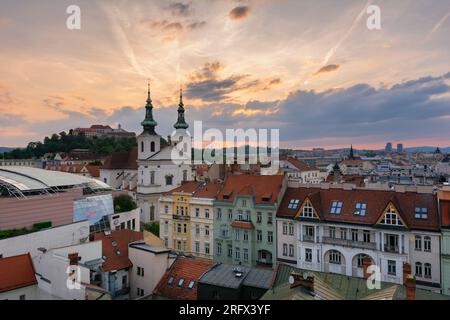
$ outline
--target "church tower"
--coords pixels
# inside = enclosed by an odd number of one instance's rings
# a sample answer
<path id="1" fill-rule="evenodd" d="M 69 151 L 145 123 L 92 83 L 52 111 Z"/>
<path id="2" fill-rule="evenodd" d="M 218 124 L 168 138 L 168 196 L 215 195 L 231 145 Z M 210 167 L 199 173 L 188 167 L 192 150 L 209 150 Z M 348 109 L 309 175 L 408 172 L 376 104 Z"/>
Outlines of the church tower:
<path id="1" fill-rule="evenodd" d="M 175 143 L 182 142 L 184 138 L 189 139 L 190 139 L 190 137 L 187 131 L 187 130 L 189 126 L 186 122 L 185 119 L 185 110 L 183 102 L 183 96 L 182 89 L 180 89 L 180 100 L 178 108 L 178 115 L 177 122 L 173 125 L 176 130 L 174 135 L 173 136 L 173 140 Z"/>
<path id="2" fill-rule="evenodd" d="M 138 159 L 143 160 L 147 159 L 152 156 L 156 153 L 160 151 L 160 136 L 156 133 L 155 128 L 157 126 L 157 122 L 153 118 L 153 108 L 150 91 L 150 83 L 148 83 L 148 95 L 145 108 L 146 110 L 145 119 L 140 123 L 143 127 L 143 132 L 137 137 L 138 149 Z"/>

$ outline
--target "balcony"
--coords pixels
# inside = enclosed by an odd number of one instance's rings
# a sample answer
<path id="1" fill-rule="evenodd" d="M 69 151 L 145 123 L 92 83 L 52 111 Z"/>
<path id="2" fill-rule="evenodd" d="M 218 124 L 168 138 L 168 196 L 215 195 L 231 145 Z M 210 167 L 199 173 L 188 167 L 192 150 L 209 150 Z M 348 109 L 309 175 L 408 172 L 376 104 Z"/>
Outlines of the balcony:
<path id="1" fill-rule="evenodd" d="M 384 250 L 385 252 L 394 253 L 398 253 L 399 255 L 400 251 L 400 250 L 399 246 L 387 245 L 386 243 L 384 246 Z M 402 252 L 404 252 L 404 250 L 402 247 Z"/>
<path id="2" fill-rule="evenodd" d="M 315 235 L 303 235 L 302 241 L 305 242 L 314 242 L 315 237 L 313 236 Z"/>
<path id="3" fill-rule="evenodd" d="M 184 221 L 188 221 L 190 220 L 190 216 L 186 215 L 178 215 L 174 214 L 173 217 L 174 220 Z"/>
<path id="4" fill-rule="evenodd" d="M 376 250 L 376 243 L 374 242 L 369 242 L 355 241 L 343 239 L 333 238 L 328 237 L 324 237 L 323 236 L 322 241 L 324 244 L 328 244 L 341 246 L 353 248 L 359 248 L 363 249 Z"/>

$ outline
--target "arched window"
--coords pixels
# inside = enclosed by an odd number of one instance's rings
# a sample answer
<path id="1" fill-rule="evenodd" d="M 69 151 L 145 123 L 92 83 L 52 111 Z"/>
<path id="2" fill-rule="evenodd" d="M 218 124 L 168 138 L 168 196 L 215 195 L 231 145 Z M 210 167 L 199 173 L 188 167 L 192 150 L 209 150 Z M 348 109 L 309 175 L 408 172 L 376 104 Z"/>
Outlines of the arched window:
<path id="1" fill-rule="evenodd" d="M 416 262 L 415 265 L 415 272 L 416 276 L 422 277 L 422 263 L 418 262 Z"/>
<path id="2" fill-rule="evenodd" d="M 144 143 L 145 142 L 141 141 L 141 151 L 143 154 L 144 150 Z"/>
<path id="3" fill-rule="evenodd" d="M 151 149 L 150 147 L 151 151 L 151 152 L 155 152 L 155 143 L 153 140 L 151 143 Z"/>
<path id="4" fill-rule="evenodd" d="M 329 263 L 336 264 L 341 264 L 342 257 L 340 252 L 335 250 L 331 250 L 329 254 Z"/>

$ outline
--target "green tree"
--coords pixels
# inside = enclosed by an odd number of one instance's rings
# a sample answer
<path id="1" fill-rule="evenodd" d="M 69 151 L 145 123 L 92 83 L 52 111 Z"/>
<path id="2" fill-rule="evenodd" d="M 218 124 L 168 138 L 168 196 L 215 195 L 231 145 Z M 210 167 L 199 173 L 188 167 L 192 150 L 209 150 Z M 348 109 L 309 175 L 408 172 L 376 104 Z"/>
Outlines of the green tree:
<path id="1" fill-rule="evenodd" d="M 144 224 L 144 230 L 150 232 L 159 237 L 160 229 L 160 227 L 158 223 L 146 223 L 148 224 Z"/>
<path id="2" fill-rule="evenodd" d="M 114 198 L 114 212 L 116 213 L 127 212 L 133 210 L 137 208 L 137 206 L 132 197 L 128 195 L 121 195 Z"/>

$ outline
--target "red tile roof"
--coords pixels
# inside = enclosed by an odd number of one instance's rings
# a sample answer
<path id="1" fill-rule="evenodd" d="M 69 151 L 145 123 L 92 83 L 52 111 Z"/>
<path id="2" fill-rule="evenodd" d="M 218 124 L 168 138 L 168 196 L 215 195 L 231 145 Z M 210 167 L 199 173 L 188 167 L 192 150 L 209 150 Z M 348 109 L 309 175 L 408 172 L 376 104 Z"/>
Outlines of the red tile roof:
<path id="1" fill-rule="evenodd" d="M 290 163 L 300 171 L 318 171 L 319 169 L 313 166 L 308 165 L 308 164 L 297 159 L 292 157 L 287 157 L 286 160 L 287 161 Z"/>
<path id="2" fill-rule="evenodd" d="M 233 221 L 231 225 L 231 226 L 235 228 L 248 229 L 254 229 L 254 224 L 253 226 L 252 222 L 242 221 Z"/>
<path id="3" fill-rule="evenodd" d="M 123 169 L 136 170 L 138 169 L 137 160 L 138 154 L 138 150 L 136 146 L 128 152 L 115 152 L 110 155 L 106 158 L 104 163 L 101 169 Z"/>
<path id="4" fill-rule="evenodd" d="M 128 245 L 133 242 L 140 240 L 143 240 L 143 233 L 130 230 L 126 229 L 116 231 L 112 231 L 110 235 L 107 235 L 103 232 L 99 232 L 94 234 L 94 241 L 101 240 L 102 242 L 102 255 L 106 257 L 106 261 L 102 265 L 102 270 L 106 272 L 128 268 L 132 266 L 132 264 L 128 257 Z"/>
<path id="5" fill-rule="evenodd" d="M 195 197 L 204 198 L 216 198 L 217 195 L 221 187 L 221 185 L 217 183 L 208 182 L 208 183 L 201 182 L 197 182 L 187 182 L 176 188 L 166 193 L 166 195 L 170 195 L 174 193 L 188 193 Z"/>
<path id="6" fill-rule="evenodd" d="M 300 209 L 300 205 L 308 198 L 311 202 L 321 220 L 331 222 L 353 223 L 367 225 L 375 225 L 378 220 L 389 203 L 393 203 L 399 212 L 400 216 L 405 222 L 409 228 L 435 231 L 439 230 L 437 199 L 436 195 L 407 192 L 403 193 L 399 192 L 361 189 L 348 190 L 333 188 L 329 189 L 311 188 L 288 188 L 279 207 L 277 214 L 278 217 L 294 218 Z M 428 209 L 428 219 L 424 220 L 415 219 L 415 207 L 424 207 Z M 343 201 L 342 213 L 338 215 L 329 213 L 333 201 Z M 357 203 L 367 203 L 367 211 L 365 216 L 355 215 L 356 207 Z M 297 209 L 293 210 L 288 208 L 291 199 L 298 199 L 300 203 Z"/>
<path id="7" fill-rule="evenodd" d="M 197 300 L 197 283 L 203 274 L 210 270 L 214 263 L 210 260 L 196 258 L 180 257 L 175 260 L 175 261 L 159 282 L 154 291 L 155 294 L 171 299 L 182 300 Z M 191 281 L 194 281 L 194 286 L 190 290 L 188 286 Z M 184 279 L 182 286 L 178 286 L 180 279 Z M 169 278 L 173 278 L 172 284 L 168 284 Z"/>
<path id="8" fill-rule="evenodd" d="M 440 201 L 441 221 L 442 227 L 449 228 L 450 226 L 450 191 L 446 191 L 440 190 L 438 193 L 439 201 Z"/>
<path id="9" fill-rule="evenodd" d="M 25 254 L 21 255 L 4 258 L 0 258 L 0 293 L 37 284 L 34 267 L 30 254 Z"/>
<path id="10" fill-rule="evenodd" d="M 250 195 L 255 197 L 255 202 L 258 204 L 274 204 L 277 200 L 279 194 L 282 188 L 284 177 L 280 175 L 272 176 L 237 175 L 232 176 L 228 176 L 223 187 L 219 193 L 217 199 L 221 201 L 234 201 L 236 195 Z M 270 199 L 265 200 L 264 196 L 270 196 Z"/>

